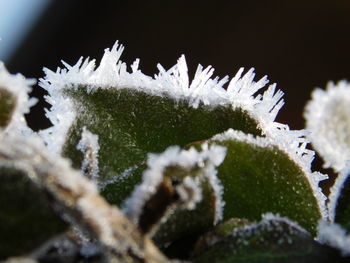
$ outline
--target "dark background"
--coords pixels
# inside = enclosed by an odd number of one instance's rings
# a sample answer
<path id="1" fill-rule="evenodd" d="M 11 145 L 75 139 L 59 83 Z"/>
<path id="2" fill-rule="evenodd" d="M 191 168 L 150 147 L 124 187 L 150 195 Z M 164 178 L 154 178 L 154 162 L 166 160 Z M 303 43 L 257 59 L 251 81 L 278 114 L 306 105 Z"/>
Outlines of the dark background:
<path id="1" fill-rule="evenodd" d="M 128 1 L 117 0 L 113 1 L 57 0 L 49 8 L 6 66 L 12 73 L 20 72 L 27 77 L 43 78 L 42 66 L 53 70 L 62 65 L 60 59 L 74 65 L 80 56 L 101 59 L 104 48 L 111 47 L 117 39 L 126 46 L 122 59 L 130 65 L 136 57 L 141 59 L 140 67 L 144 73 L 152 75 L 157 73 L 156 65 L 159 61 L 166 69 L 174 65 L 181 54 L 185 54 L 192 75 L 200 62 L 203 66 L 211 65 L 216 69 L 215 74 L 221 77 L 228 75 L 232 77 L 241 66 L 247 68 L 256 67 L 257 80 L 268 74 L 271 83 L 276 82 L 285 93 L 285 104 L 278 117 L 278 121 L 289 124 L 292 129 L 300 129 L 304 127 L 302 111 L 313 87 L 324 87 L 329 80 L 349 79 L 350 54 L 349 19 L 350 1 L 346 0 L 261 0 L 173 1 L 160 0 Z M 49 127 L 49 122 L 44 120 L 43 107 L 49 107 L 41 100 L 28 117 L 29 125 L 35 129 Z M 32 95 L 42 96 L 43 92 L 36 85 Z"/>

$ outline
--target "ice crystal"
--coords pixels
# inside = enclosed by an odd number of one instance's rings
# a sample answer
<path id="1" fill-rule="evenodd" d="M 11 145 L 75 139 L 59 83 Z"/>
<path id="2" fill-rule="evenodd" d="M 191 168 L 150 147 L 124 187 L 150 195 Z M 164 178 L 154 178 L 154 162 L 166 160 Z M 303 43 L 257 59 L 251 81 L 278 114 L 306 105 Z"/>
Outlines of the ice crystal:
<path id="1" fill-rule="evenodd" d="M 339 225 L 335 223 L 332 223 L 321 220 L 319 223 L 318 230 L 318 241 L 322 243 L 338 249 L 340 250 L 343 256 L 349 256 L 350 254 L 350 236 L 347 236 L 346 231 Z"/>
<path id="2" fill-rule="evenodd" d="M 315 148 L 325 160 L 324 167 L 332 167 L 338 171 L 342 170 L 346 161 L 350 159 L 350 84 L 345 81 L 341 81 L 336 84 L 330 82 L 327 86 L 326 90 L 319 89 L 315 89 L 312 94 L 312 99 L 307 105 L 304 115 L 306 120 L 306 128 L 311 132 L 310 136 L 312 140 L 312 143 Z"/>
<path id="3" fill-rule="evenodd" d="M 17 133 L 30 134 L 31 130 L 27 126 L 24 115 L 29 112 L 29 108 L 35 104 L 37 100 L 33 98 L 29 98 L 28 94 L 31 90 L 31 85 L 35 84 L 35 80 L 31 79 L 27 79 L 20 74 L 13 75 L 9 73 L 5 67 L 4 63 L 0 61 L 0 89 L 3 89 L 10 93 L 14 97 L 15 101 L 15 105 L 11 120 L 7 127 L 6 127 L 4 131 L 9 134 Z"/>
<path id="4" fill-rule="evenodd" d="M 288 231 L 287 235 L 294 235 L 292 234 L 302 233 L 309 236 L 308 232 L 296 223 L 285 217 L 282 217 L 277 214 L 267 213 L 262 215 L 262 221 L 255 223 L 246 225 L 241 228 L 236 229 L 231 235 L 236 236 L 237 235 L 243 237 L 241 238 L 246 238 L 254 236 L 263 231 L 274 232 L 272 231 L 278 230 L 282 232 L 286 230 Z M 284 242 L 281 239 L 280 242 Z M 286 234 L 286 238 L 288 238 Z"/>
<path id="5" fill-rule="evenodd" d="M 77 150 L 78 149 L 83 153 L 84 157 L 81 169 L 85 175 L 89 177 L 90 179 L 97 180 L 98 176 L 99 167 L 98 166 L 98 150 L 99 152 L 98 136 L 92 133 L 85 128 L 87 127 L 83 127 L 83 131 L 81 137 L 81 139 L 77 146 Z"/>

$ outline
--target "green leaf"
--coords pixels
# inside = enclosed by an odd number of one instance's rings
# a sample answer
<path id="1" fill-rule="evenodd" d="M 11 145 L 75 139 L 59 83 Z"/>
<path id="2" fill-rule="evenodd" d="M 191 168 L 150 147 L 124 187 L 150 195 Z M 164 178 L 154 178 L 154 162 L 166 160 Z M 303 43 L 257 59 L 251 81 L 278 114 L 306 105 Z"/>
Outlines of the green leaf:
<path id="1" fill-rule="evenodd" d="M 317 222 L 322 217 L 320 205 L 322 202 L 316 194 L 321 194 L 319 193 L 314 194 L 315 185 L 306 177 L 311 175 L 307 173 L 285 152 L 266 138 L 254 138 L 238 132 L 231 131 L 233 135 L 210 140 L 210 145 L 219 145 L 227 147 L 227 154 L 225 160 L 218 168 L 218 176 L 224 188 L 223 198 L 226 204 L 224 211 L 224 219 L 235 218 L 245 218 L 253 221 L 260 220 L 262 214 L 269 212 L 277 213 L 299 223 L 303 227 L 316 236 Z M 196 146 L 200 148 L 200 143 Z"/>
<path id="2" fill-rule="evenodd" d="M 203 263 L 210 262 L 226 263 L 230 262 L 251 263 L 279 263 L 283 262 L 288 263 L 333 262 L 346 262 L 346 259 L 341 257 L 340 253 L 336 250 L 318 243 L 303 229 L 286 219 L 278 217 L 269 214 L 264 216 L 261 222 L 236 229 L 230 234 L 223 236 L 215 241 L 211 240 L 212 242 L 211 247 L 201 251 L 196 251 L 201 253 L 193 256 L 193 262 L 198 262 Z"/>
<path id="3" fill-rule="evenodd" d="M 0 87 L 0 128 L 5 129 L 10 122 L 17 102 L 17 101 L 13 94 L 6 89 Z"/>
<path id="4" fill-rule="evenodd" d="M 67 140 L 63 151 L 64 155 L 72 159 L 75 167 L 80 168 L 83 156 L 76 148 L 81 136 L 82 130 L 84 126 L 99 137 L 100 150 L 99 154 L 100 178 L 104 180 L 109 179 L 116 173 L 120 174 L 129 168 L 145 160 L 148 152 L 163 152 L 169 145 L 177 145 L 184 146 L 194 141 L 205 140 L 228 129 L 233 128 L 257 135 L 261 135 L 261 131 L 258 126 L 256 121 L 240 108 L 233 109 L 230 105 L 211 107 L 201 104 L 195 109 L 187 99 L 176 99 L 166 96 L 158 96 L 130 89 L 97 89 L 92 92 L 88 92 L 86 87 L 78 87 L 77 89 L 65 89 L 66 96 L 72 97 L 77 113 L 77 118 L 67 134 Z"/>
<path id="5" fill-rule="evenodd" d="M 30 174 L 22 170 L 12 167 L 0 166 L 0 223 L 0 259 L 12 256 L 20 255 L 29 252 L 43 243 L 55 235 L 64 231 L 68 227 L 54 214 L 50 203 L 45 193 L 30 178 Z"/>
<path id="6" fill-rule="evenodd" d="M 248 226 L 252 223 L 248 220 L 243 218 L 231 218 L 218 224 L 209 232 L 201 236 L 197 240 L 195 244 L 191 253 L 193 258 L 199 255 L 205 251 L 209 249 L 215 244 L 221 241 L 222 241 L 234 231 L 241 228 L 245 226 Z"/>

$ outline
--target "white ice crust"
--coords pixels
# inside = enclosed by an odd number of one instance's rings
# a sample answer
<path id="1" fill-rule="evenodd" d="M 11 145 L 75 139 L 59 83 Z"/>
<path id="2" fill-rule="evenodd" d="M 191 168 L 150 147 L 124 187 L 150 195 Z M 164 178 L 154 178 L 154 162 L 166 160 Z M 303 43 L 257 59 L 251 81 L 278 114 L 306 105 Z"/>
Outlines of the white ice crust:
<path id="1" fill-rule="evenodd" d="M 77 149 L 81 151 L 83 153 L 84 157 L 82 164 L 81 170 L 83 171 L 87 169 L 91 169 L 90 170 L 89 178 L 95 181 L 97 180 L 99 171 L 98 160 L 99 150 L 98 135 L 91 133 L 84 125 L 81 137 L 81 139 L 77 145 Z"/>
<path id="2" fill-rule="evenodd" d="M 334 222 L 335 218 L 336 209 L 338 201 L 339 198 L 344 185 L 345 181 L 349 179 L 350 173 L 350 163 L 348 160 L 345 164 L 345 166 L 341 172 L 339 173 L 337 178 L 334 184 L 330 190 L 329 200 L 328 204 L 329 218 L 331 222 Z"/>
<path id="3" fill-rule="evenodd" d="M 318 88 L 313 91 L 311 101 L 307 104 L 304 115 L 306 120 L 306 128 L 311 132 L 310 136 L 312 140 L 312 144 L 324 159 L 326 168 L 331 167 L 340 172 L 344 167 L 346 161 L 350 159 L 350 84 L 345 81 L 341 81 L 336 84 L 332 83 L 333 82 L 328 83 L 326 90 L 323 90 Z"/>
<path id="4" fill-rule="evenodd" d="M 148 168 L 143 174 L 142 181 L 133 192 L 130 198 L 126 200 L 124 207 L 124 211 L 129 218 L 136 224 L 137 224 L 144 205 L 156 191 L 164 176 L 164 171 L 167 167 L 176 165 L 187 168 L 198 166 L 203 166 L 203 176 L 209 179 L 209 181 L 214 190 L 216 202 L 216 211 L 214 223 L 216 223 L 222 218 L 224 202 L 222 197 L 223 193 L 223 189 L 216 175 L 216 167 L 220 165 L 224 159 L 226 154 L 226 148 L 215 145 L 210 146 L 204 144 L 203 149 L 200 153 L 195 149 L 193 147 L 188 150 L 183 150 L 178 146 L 170 146 L 167 150 L 160 154 L 149 154 L 147 162 Z M 196 179 L 188 177 L 184 177 L 184 182 L 183 186 L 187 187 L 191 187 L 194 193 L 194 198 L 188 201 L 188 209 L 192 209 L 195 207 L 196 203 L 202 200 L 201 192 L 202 192 Z M 184 191 L 180 188 L 179 190 L 180 198 L 186 198 Z"/>
<path id="5" fill-rule="evenodd" d="M 266 230 L 271 231 L 275 230 L 281 222 L 289 226 L 288 232 L 284 238 L 282 237 L 277 241 L 281 244 L 286 242 L 289 243 L 293 241 L 288 236 L 295 233 L 296 234 L 302 233 L 306 235 L 310 235 L 308 232 L 296 223 L 285 217 L 282 217 L 277 214 L 267 213 L 262 215 L 262 221 L 246 225 L 233 231 L 231 235 L 234 236 L 243 238 L 243 243 L 245 238 L 247 238 L 256 235 L 258 231 Z M 247 242 L 246 245 L 250 245 Z"/>
<path id="6" fill-rule="evenodd" d="M 329 245 L 330 246 L 340 250 L 343 256 L 349 256 L 350 254 L 350 236 L 346 234 L 346 231 L 339 225 L 335 223 L 327 222 L 322 220 L 319 222 L 318 229 L 318 236 L 317 238 L 320 243 Z"/>
<path id="7" fill-rule="evenodd" d="M 33 98 L 29 98 L 29 93 L 31 90 L 31 86 L 37 82 L 33 79 L 27 79 L 20 74 L 10 74 L 5 67 L 4 63 L 0 61 L 0 88 L 3 88 L 13 94 L 17 101 L 11 121 L 8 125 L 3 132 L 9 134 L 18 133 L 28 135 L 32 132 L 28 127 L 25 120 L 24 115 L 29 112 L 29 108 L 35 104 L 37 100 Z"/>

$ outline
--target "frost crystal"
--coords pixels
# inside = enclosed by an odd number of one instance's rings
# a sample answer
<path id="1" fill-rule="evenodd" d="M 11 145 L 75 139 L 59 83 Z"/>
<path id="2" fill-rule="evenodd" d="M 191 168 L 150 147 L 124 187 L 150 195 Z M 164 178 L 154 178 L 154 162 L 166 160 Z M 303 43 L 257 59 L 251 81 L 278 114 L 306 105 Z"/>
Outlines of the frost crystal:
<path id="1" fill-rule="evenodd" d="M 332 167 L 338 171 L 342 170 L 345 164 L 345 161 L 350 159 L 350 84 L 345 81 L 341 81 L 336 84 L 330 82 L 327 86 L 327 90 L 315 89 L 312 94 L 312 100 L 308 103 L 304 114 L 306 121 L 306 127 L 311 133 L 312 144 L 315 148 L 325 160 L 324 167 Z"/>
<path id="2" fill-rule="evenodd" d="M 297 143 L 293 145 L 288 144 L 287 142 L 277 138 L 277 139 L 269 136 L 265 137 L 256 137 L 250 134 L 246 134 L 240 131 L 230 129 L 225 132 L 221 134 L 214 136 L 211 140 L 223 141 L 232 139 L 240 141 L 266 148 L 267 147 L 276 147 L 283 152 L 285 152 L 289 157 L 292 160 L 299 166 L 306 176 L 313 191 L 313 193 L 316 198 L 321 214 L 323 218 L 327 218 L 328 214 L 325 202 L 327 198 L 323 193 L 321 188 L 319 186 L 319 182 L 328 178 L 328 176 L 320 173 L 311 171 L 311 166 L 312 158 L 309 158 L 315 153 L 309 150 L 305 149 L 306 143 L 299 147 Z M 296 133 L 298 131 L 290 131 Z"/>
<path id="3" fill-rule="evenodd" d="M 335 223 L 330 223 L 322 220 L 319 222 L 318 231 L 318 241 L 340 250 L 341 251 L 343 256 L 349 256 L 350 254 L 350 236 L 346 236 L 346 231 L 339 225 Z"/>
<path id="4" fill-rule="evenodd" d="M 77 149 L 81 151 L 84 155 L 84 157 L 81 169 L 86 176 L 91 179 L 96 180 L 97 180 L 98 176 L 99 167 L 98 166 L 98 150 L 99 152 L 98 136 L 92 133 L 85 128 L 87 127 L 83 127 L 83 131 L 81 137 L 81 139 L 77 146 Z"/>
<path id="5" fill-rule="evenodd" d="M 202 199 L 202 190 L 200 186 L 200 182 L 199 182 L 198 178 L 192 178 L 188 176 L 186 177 L 185 177 L 182 184 L 176 187 L 176 191 L 179 195 L 181 202 L 185 203 L 187 209 L 191 210 L 195 209 L 197 203 L 199 203 Z"/>
<path id="6" fill-rule="evenodd" d="M 330 190 L 329 200 L 328 204 L 329 218 L 332 222 L 334 222 L 338 200 L 341 194 L 345 181 L 349 178 L 350 174 L 350 163 L 348 160 L 345 164 L 345 166 L 338 176 L 334 184 Z"/>
<path id="7" fill-rule="evenodd" d="M 265 135 L 273 138 L 290 150 L 299 154 L 301 160 L 307 163 L 311 161 L 314 153 L 306 149 L 307 140 L 305 139 L 306 131 L 293 131 L 286 125 L 274 122 L 276 115 L 284 103 L 282 98 L 283 92 L 276 89 L 276 84 L 270 85 L 262 94 L 256 94 L 268 84 L 267 76 L 256 82 L 254 82 L 254 69 L 250 69 L 247 73 L 243 74 L 244 68 L 240 69 L 230 82 L 227 76 L 220 80 L 218 77 L 212 78 L 214 70 L 211 66 L 204 68 L 199 65 L 192 81 L 190 81 L 185 57 L 181 56 L 175 66 L 167 70 L 158 64 L 159 73 L 152 78 L 143 74 L 138 68 L 139 60 L 135 61 L 131 66 L 131 72 L 127 72 L 127 65 L 119 60 L 124 48 L 116 42 L 112 49 L 106 49 L 100 64 L 95 70 L 95 60 L 84 59 L 80 58 L 76 65 L 71 66 L 63 62 L 66 68 L 62 69 L 58 68 L 56 72 L 45 69 L 46 77 L 41 79 L 40 86 L 47 90 L 51 96 L 46 98 L 49 103 L 53 105 L 47 116 L 55 126 L 42 133 L 49 146 L 56 152 L 60 152 L 67 132 L 75 117 L 74 105 L 68 97 L 62 95 L 64 89 L 82 86 L 87 87 L 87 92 L 93 92 L 97 89 L 119 89 L 126 88 L 144 92 L 157 96 L 167 96 L 176 100 L 187 99 L 192 107 L 196 108 L 201 103 L 208 106 L 229 105 L 234 108 L 240 108 L 245 111 L 256 120 Z M 227 89 L 223 86 L 228 83 Z"/>
<path id="8" fill-rule="evenodd" d="M 28 94 L 31 90 L 31 85 L 35 84 L 35 80 L 31 79 L 26 79 L 20 74 L 13 75 L 9 73 L 5 67 L 4 63 L 0 61 L 0 89 L 4 89 L 11 93 L 16 99 L 16 105 L 12 117 L 12 119 L 7 127 L 6 126 L 5 132 L 9 134 L 18 133 L 22 133 L 27 135 L 31 133 L 31 130 L 27 126 L 24 116 L 24 114 L 29 112 L 29 108 L 35 104 L 38 100 L 31 98 L 30 100 Z"/>
<path id="9" fill-rule="evenodd" d="M 255 223 L 246 225 L 241 228 L 238 228 L 232 232 L 231 236 L 240 238 L 244 239 L 256 236 L 260 234 L 264 231 L 273 232 L 277 231 L 284 234 L 280 236 L 278 242 L 280 243 L 288 243 L 292 242 L 289 235 L 303 234 L 309 236 L 310 234 L 296 223 L 292 221 L 285 217 L 281 217 L 281 216 L 270 213 L 262 214 L 262 221 Z M 279 236 L 277 233 L 275 237 Z M 248 243 L 245 244 L 248 245 Z"/>
<path id="10" fill-rule="evenodd" d="M 147 162 L 148 168 L 143 175 L 142 182 L 134 191 L 129 199 L 125 203 L 125 212 L 132 221 L 137 224 L 144 205 L 156 191 L 163 179 L 165 169 L 170 166 L 178 166 L 186 168 L 191 168 L 197 166 L 201 167 L 203 170 L 203 175 L 210 180 L 209 181 L 214 190 L 216 199 L 216 208 L 215 223 L 222 218 L 223 206 L 222 195 L 223 191 L 218 178 L 216 176 L 215 166 L 216 167 L 221 164 L 225 157 L 226 151 L 224 147 L 214 145 L 209 148 L 206 144 L 202 152 L 197 152 L 193 147 L 188 150 L 182 150 L 177 146 L 169 147 L 163 154 L 149 154 Z M 186 176 L 183 184 L 178 187 L 180 198 L 185 199 L 187 197 L 192 197 L 188 200 L 181 200 L 187 202 L 186 206 L 190 209 L 193 209 L 197 202 L 202 200 L 201 192 L 202 192 L 196 179 Z M 191 196 L 188 195 L 188 191 L 185 191 L 185 187 L 191 188 L 193 193 Z"/>

